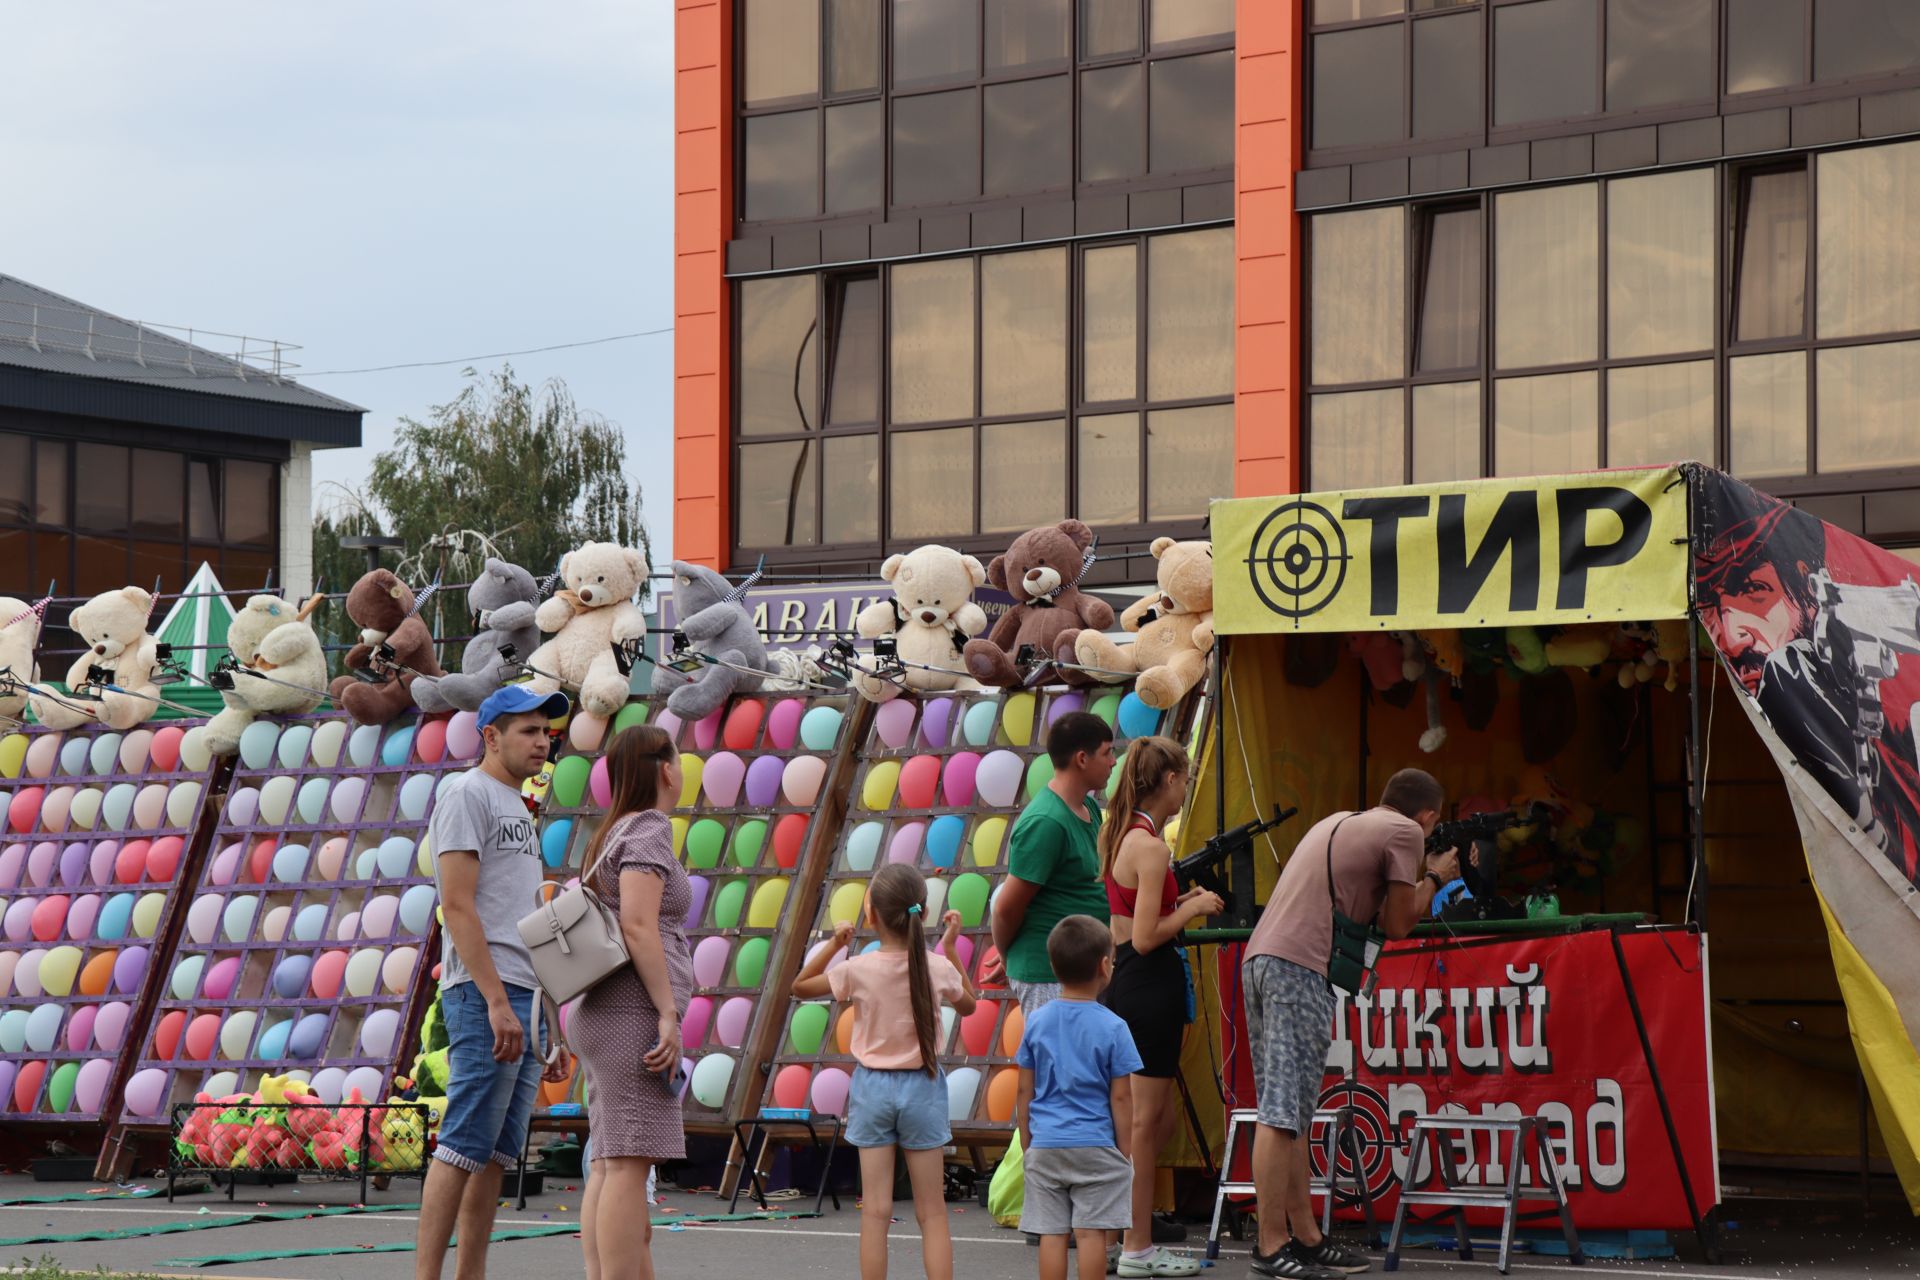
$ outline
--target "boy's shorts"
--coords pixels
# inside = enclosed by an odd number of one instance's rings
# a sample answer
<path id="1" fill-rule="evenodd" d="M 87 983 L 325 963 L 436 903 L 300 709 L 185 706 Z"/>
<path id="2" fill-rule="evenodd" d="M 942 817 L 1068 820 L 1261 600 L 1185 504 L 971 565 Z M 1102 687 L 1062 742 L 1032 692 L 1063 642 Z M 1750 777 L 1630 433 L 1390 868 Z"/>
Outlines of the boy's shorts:
<path id="1" fill-rule="evenodd" d="M 1115 1147 L 1054 1148 L 1038 1147 L 1024 1152 L 1024 1200 L 1019 1229 L 1033 1235 L 1063 1235 L 1076 1230 L 1125 1230 L 1131 1227 L 1133 1171 L 1130 1161 Z"/>
<path id="2" fill-rule="evenodd" d="M 857 1065 L 851 1083 L 845 1141 L 856 1148 L 898 1147 L 910 1151 L 943 1148 L 950 1144 L 949 1101 L 945 1072 L 941 1070 L 930 1076 L 925 1070 L 879 1070 Z"/>

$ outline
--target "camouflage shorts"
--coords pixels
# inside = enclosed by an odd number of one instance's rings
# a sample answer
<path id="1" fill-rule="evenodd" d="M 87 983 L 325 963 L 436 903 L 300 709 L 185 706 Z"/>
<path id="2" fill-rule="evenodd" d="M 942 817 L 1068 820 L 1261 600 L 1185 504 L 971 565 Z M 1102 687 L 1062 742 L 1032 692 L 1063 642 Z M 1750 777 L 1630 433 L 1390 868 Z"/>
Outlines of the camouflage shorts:
<path id="1" fill-rule="evenodd" d="M 1331 1043 L 1335 998 L 1324 977 L 1293 963 L 1269 955 L 1255 955 L 1244 963 L 1244 1002 L 1260 1124 L 1299 1135 L 1307 1133 L 1321 1092 L 1326 1058 Z"/>

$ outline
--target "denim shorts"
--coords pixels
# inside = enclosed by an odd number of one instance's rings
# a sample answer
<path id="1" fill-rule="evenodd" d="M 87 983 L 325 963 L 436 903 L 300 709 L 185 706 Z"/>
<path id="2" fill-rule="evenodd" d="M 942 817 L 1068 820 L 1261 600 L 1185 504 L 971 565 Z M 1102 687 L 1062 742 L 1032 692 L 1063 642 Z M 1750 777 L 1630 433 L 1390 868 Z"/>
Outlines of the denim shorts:
<path id="1" fill-rule="evenodd" d="M 510 1169 L 517 1164 L 524 1146 L 543 1067 L 531 990 L 507 984 L 508 1000 L 525 1033 L 526 1050 L 517 1063 L 501 1063 L 492 1059 L 493 1037 L 484 997 L 473 983 L 465 982 L 441 989 L 442 1017 L 449 1038 L 447 1104 L 439 1129 L 435 1157 L 470 1173 L 480 1171 L 490 1159 Z"/>
<path id="2" fill-rule="evenodd" d="M 845 1141 L 856 1148 L 898 1147 L 912 1151 L 940 1148 L 950 1145 L 949 1098 L 944 1070 L 929 1076 L 925 1070 L 877 1070 L 858 1065 L 852 1078 Z"/>

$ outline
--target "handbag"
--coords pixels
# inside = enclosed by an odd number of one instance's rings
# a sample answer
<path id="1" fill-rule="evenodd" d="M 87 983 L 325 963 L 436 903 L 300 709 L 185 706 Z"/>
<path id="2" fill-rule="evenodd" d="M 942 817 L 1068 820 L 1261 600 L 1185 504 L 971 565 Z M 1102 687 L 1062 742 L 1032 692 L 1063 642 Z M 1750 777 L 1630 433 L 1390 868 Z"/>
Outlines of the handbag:
<path id="1" fill-rule="evenodd" d="M 1329 834 L 1327 845 L 1327 876 L 1332 918 L 1332 941 L 1326 979 L 1330 988 L 1352 995 L 1359 994 L 1382 949 L 1386 936 L 1370 925 L 1355 921 L 1340 911 L 1334 889 L 1332 857 L 1334 838 L 1347 818 L 1343 817 Z"/>
<path id="2" fill-rule="evenodd" d="M 535 891 L 536 909 L 519 920 L 517 926 L 522 941 L 527 947 L 535 974 L 544 995 L 556 1004 L 565 1004 L 631 963 L 616 912 L 589 886 L 590 870 L 574 887 L 556 892 L 551 881 Z"/>

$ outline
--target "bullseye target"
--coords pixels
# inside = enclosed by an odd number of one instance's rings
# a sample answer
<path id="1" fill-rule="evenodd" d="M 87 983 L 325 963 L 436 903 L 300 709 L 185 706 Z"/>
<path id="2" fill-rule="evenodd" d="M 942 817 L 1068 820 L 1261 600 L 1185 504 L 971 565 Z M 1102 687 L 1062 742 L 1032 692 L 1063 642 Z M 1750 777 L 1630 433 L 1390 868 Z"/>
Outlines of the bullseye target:
<path id="1" fill-rule="evenodd" d="M 1321 611 L 1337 596 L 1345 581 L 1350 557 L 1344 532 L 1333 514 L 1317 503 L 1296 499 L 1273 509 L 1259 525 L 1251 540 L 1247 563 L 1253 591 L 1270 610 L 1283 617 L 1299 619 Z"/>
<path id="2" fill-rule="evenodd" d="M 1318 1105 L 1324 1111 L 1348 1106 L 1354 1109 L 1353 1122 L 1336 1156 L 1339 1174 L 1337 1200 L 1342 1205 L 1359 1204 L 1357 1196 L 1347 1190 L 1359 1175 L 1375 1202 L 1398 1182 L 1392 1159 L 1399 1144 L 1385 1096 L 1374 1089 L 1347 1080 L 1323 1090 Z M 1328 1174 L 1325 1129 L 1316 1132 L 1309 1149 L 1313 1175 L 1318 1179 Z"/>

